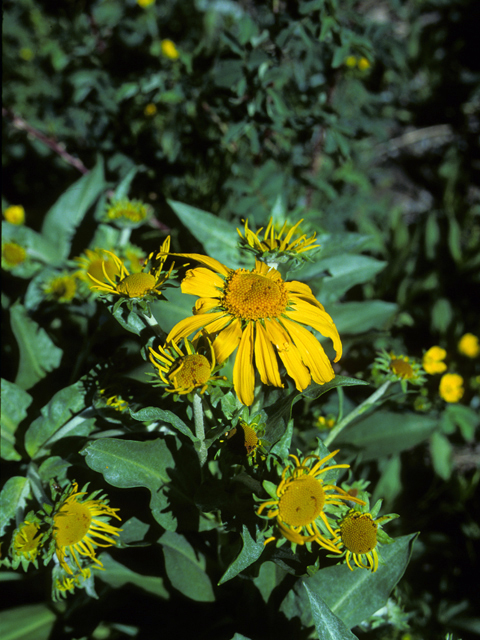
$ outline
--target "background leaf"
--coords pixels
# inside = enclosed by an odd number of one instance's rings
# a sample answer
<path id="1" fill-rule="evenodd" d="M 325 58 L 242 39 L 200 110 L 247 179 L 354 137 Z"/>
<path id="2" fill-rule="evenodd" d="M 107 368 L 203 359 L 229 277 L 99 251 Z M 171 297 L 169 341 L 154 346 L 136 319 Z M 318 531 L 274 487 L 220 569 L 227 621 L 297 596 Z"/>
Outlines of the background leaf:
<path id="1" fill-rule="evenodd" d="M 2 536 L 11 519 L 15 516 L 17 509 L 23 509 L 30 491 L 30 484 L 27 478 L 20 476 L 13 476 L 8 479 L 2 489 L 0 496 L 0 536 Z"/>
<path id="2" fill-rule="evenodd" d="M 1 457 L 6 460 L 20 460 L 21 456 L 15 449 L 15 433 L 18 426 L 22 420 L 26 417 L 28 408 L 32 402 L 32 398 L 26 391 L 14 384 L 1 378 Z"/>
<path id="3" fill-rule="evenodd" d="M 0 626 L 2 630 L 2 640 L 47 640 L 50 636 L 50 634 L 56 620 L 56 615 L 46 604 L 34 604 L 32 605 L 27 605 L 5 610 L 0 613 Z"/>
<path id="4" fill-rule="evenodd" d="M 321 597 L 315 592 L 310 589 L 307 581 L 304 581 L 303 586 L 307 594 L 313 619 L 319 640 L 355 640 L 356 636 L 350 632 L 341 620 L 336 616 L 332 612 Z"/>
<path id="5" fill-rule="evenodd" d="M 119 588 L 128 583 L 132 584 L 163 599 L 169 599 L 169 594 L 164 584 L 164 580 L 160 577 L 152 575 L 146 575 L 135 572 L 113 559 L 107 552 L 103 552 L 99 557 L 103 565 L 105 570 L 98 572 L 97 576 L 104 582 L 114 588 Z M 155 570 L 152 566 L 151 570 Z"/>
<path id="6" fill-rule="evenodd" d="M 255 562 L 261 555 L 264 549 L 264 539 L 260 534 L 258 542 L 253 539 L 248 528 L 243 524 L 241 536 L 243 541 L 243 546 L 241 551 L 237 557 L 224 573 L 218 583 L 219 585 L 223 584 L 237 575 L 243 570 Z"/>

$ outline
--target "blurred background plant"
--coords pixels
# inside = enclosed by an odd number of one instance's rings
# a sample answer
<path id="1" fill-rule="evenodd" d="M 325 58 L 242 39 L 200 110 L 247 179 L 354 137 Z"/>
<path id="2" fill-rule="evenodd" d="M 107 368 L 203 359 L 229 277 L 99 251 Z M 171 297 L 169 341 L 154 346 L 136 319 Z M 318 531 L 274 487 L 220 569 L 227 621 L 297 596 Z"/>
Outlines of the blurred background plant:
<path id="1" fill-rule="evenodd" d="M 131 272 L 140 272 L 149 253 L 171 232 L 173 251 L 205 252 L 233 267 L 243 264 L 233 231 L 247 216 L 250 228 L 266 227 L 271 216 L 277 228 L 302 218 L 301 233 L 316 233 L 320 248 L 314 260 L 294 272 L 294 278 L 306 282 L 334 319 L 345 349 L 338 374 L 364 379 L 379 388 L 388 378 L 390 386 L 380 409 L 357 415 L 348 426 L 341 421 L 370 396 L 363 386 L 334 390 L 320 401 L 304 398 L 293 406 L 296 447 L 308 449 L 319 434 L 326 442 L 340 424 L 336 441 L 358 477 L 374 483 L 374 500 L 383 497 L 385 509 L 402 515 L 389 525 L 390 536 L 420 531 L 407 572 L 385 607 L 355 629 L 359 637 L 384 639 L 471 638 L 480 635 L 480 622 L 471 591 L 478 572 L 479 507 L 474 495 L 480 478 L 479 411 L 479 351 L 480 249 L 479 62 L 476 53 L 480 6 L 474 0 L 384 1 L 299 0 L 281 2 L 103 0 L 59 3 L 29 0 L 5 1 L 4 6 L 2 309 L 5 315 L 2 360 L 3 400 L 17 406 L 15 424 L 4 427 L 13 444 L 2 444 L 3 480 L 22 474 L 32 449 L 19 442 L 48 398 L 112 359 L 120 378 L 101 380 L 107 395 L 94 401 L 104 419 L 135 431 L 139 424 L 120 408 L 142 396 L 141 326 L 134 332 L 120 309 L 113 319 L 89 290 L 87 272 L 102 257 L 101 248 L 116 252 Z M 152 582 L 146 595 L 140 580 L 124 573 L 110 588 L 137 580 L 138 587 L 122 587 L 124 603 L 135 593 L 136 612 L 116 618 L 118 591 L 102 592 L 102 612 L 81 592 L 80 599 L 53 614 L 38 604 L 46 597 L 41 577 L 7 583 L 12 604 L 23 604 L 58 637 L 149 637 L 149 608 L 158 606 L 152 592 L 165 598 L 164 587 Z M 226 613 L 212 624 L 215 603 L 189 601 L 195 631 L 204 624 L 210 637 L 231 638 L 239 614 L 231 598 L 259 604 L 251 592 L 238 586 L 219 599 Z M 107 216 L 113 205 L 130 197 L 149 212 L 138 224 Z M 192 307 L 174 290 L 166 296 L 178 308 L 169 319 L 155 302 L 152 308 L 167 330 Z M 134 572 L 149 565 L 149 549 L 124 549 L 122 559 Z M 276 623 L 252 617 L 244 637 L 267 638 Z M 128 513 L 132 513 L 135 500 L 106 484 Z M 187 602 L 173 592 L 169 620 L 174 620 Z M 435 346 L 433 362 L 446 364 L 442 371 L 429 371 L 423 354 Z M 89 630 L 79 624 L 84 606 L 93 617 Z M 44 470 L 41 480 L 53 478 L 51 470 Z M 91 423 L 77 436 L 88 437 Z M 39 354 L 30 354 L 33 340 Z"/>

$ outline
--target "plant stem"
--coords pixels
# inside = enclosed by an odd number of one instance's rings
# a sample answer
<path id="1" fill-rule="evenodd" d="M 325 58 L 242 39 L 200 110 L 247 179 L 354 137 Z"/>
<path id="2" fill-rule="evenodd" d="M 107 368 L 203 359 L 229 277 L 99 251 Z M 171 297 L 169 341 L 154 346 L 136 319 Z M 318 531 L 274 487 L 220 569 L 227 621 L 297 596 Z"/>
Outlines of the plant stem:
<path id="1" fill-rule="evenodd" d="M 127 227 L 124 227 L 121 231 L 119 241 L 119 247 L 123 247 L 129 242 L 131 234 L 132 229 Z"/>
<path id="2" fill-rule="evenodd" d="M 339 422 L 337 424 L 332 430 L 324 442 L 324 445 L 328 447 L 343 429 L 351 422 L 375 404 L 384 394 L 390 385 L 392 381 L 387 381 L 368 398 L 363 402 L 354 410 Z"/>
<path id="3" fill-rule="evenodd" d="M 207 459 L 208 454 L 205 439 L 204 416 L 201 396 L 197 393 L 195 393 L 193 399 L 193 407 L 195 430 L 195 434 L 199 440 L 199 442 L 196 446 L 200 464 L 200 467 L 203 467 Z"/>
<path id="4" fill-rule="evenodd" d="M 146 313 L 142 316 L 145 321 L 153 330 L 157 337 L 164 341 L 166 337 L 166 333 L 163 330 L 158 323 L 156 319 L 151 312 L 149 317 Z"/>

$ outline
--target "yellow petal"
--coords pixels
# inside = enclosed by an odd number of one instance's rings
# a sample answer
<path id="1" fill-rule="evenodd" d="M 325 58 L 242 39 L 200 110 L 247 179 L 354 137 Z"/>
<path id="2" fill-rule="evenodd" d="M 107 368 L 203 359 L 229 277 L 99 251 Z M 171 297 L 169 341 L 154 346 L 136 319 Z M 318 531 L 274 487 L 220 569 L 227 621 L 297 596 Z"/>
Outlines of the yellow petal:
<path id="1" fill-rule="evenodd" d="M 296 297 L 293 301 L 293 309 L 286 311 L 285 316 L 292 320 L 312 327 L 321 333 L 323 336 L 328 337 L 333 341 L 333 345 L 337 355 L 334 361 L 337 362 L 340 358 L 342 354 L 342 346 L 339 334 L 330 316 L 325 311 L 321 310 L 302 300 Z"/>
<path id="2" fill-rule="evenodd" d="M 298 281 L 290 281 L 285 283 L 286 289 L 296 297 L 319 308 L 319 309 L 324 310 L 323 306 L 315 297 L 312 292 L 310 287 L 307 285 Z"/>
<path id="3" fill-rule="evenodd" d="M 302 326 L 296 323 L 286 319 L 282 319 L 282 323 L 290 334 L 295 344 L 299 350 L 303 361 L 310 371 L 313 379 L 317 384 L 323 384 L 333 379 L 335 375 L 331 364 L 323 348 L 313 334 Z"/>
<path id="4" fill-rule="evenodd" d="M 255 350 L 255 359 L 257 370 L 259 371 L 261 379 L 264 384 L 280 387 L 284 386 L 281 381 L 276 354 L 274 349 L 268 337 L 264 328 L 260 322 L 257 322 L 256 327 Z"/>
<path id="5" fill-rule="evenodd" d="M 224 286 L 224 282 L 220 276 L 208 269 L 201 267 L 200 268 L 192 269 L 187 272 L 181 284 L 181 291 L 186 294 L 191 294 L 207 298 L 217 298 L 220 296 Z"/>
<path id="6" fill-rule="evenodd" d="M 249 322 L 243 332 L 238 349 L 235 361 L 233 373 L 233 381 L 236 394 L 239 399 L 244 405 L 249 406 L 254 402 L 254 395 L 255 377 L 253 363 L 253 352 L 254 322 Z"/>
<path id="7" fill-rule="evenodd" d="M 231 270 L 224 265 L 220 262 L 214 259 L 204 255 L 200 254 L 176 253 L 169 253 L 169 255 L 174 256 L 182 257 L 200 262 L 200 263 L 216 272 L 221 274 L 225 276 L 228 276 Z"/>
<path id="8" fill-rule="evenodd" d="M 293 343 L 290 337 L 283 327 L 275 320 L 266 320 L 265 325 L 267 336 L 276 348 L 279 356 L 284 364 L 288 374 L 295 382 L 297 390 L 301 391 L 307 387 L 311 382 L 311 377 L 309 371 L 303 363 L 299 352 L 297 348 Z"/>
<path id="9" fill-rule="evenodd" d="M 195 315 L 182 320 L 174 326 L 168 335 L 166 342 L 177 341 L 204 327 L 207 327 L 208 325 L 219 317 L 223 315 L 223 312 L 216 313 Z"/>
<path id="10" fill-rule="evenodd" d="M 242 336 L 241 321 L 238 319 L 234 319 L 225 329 L 217 328 L 216 330 L 220 332 L 213 343 L 216 361 L 220 363 L 224 362 L 238 346 Z M 218 320 L 214 323 L 210 326 L 214 328 L 218 326 Z M 228 316 L 227 318 L 222 318 L 222 320 L 228 320 Z"/>

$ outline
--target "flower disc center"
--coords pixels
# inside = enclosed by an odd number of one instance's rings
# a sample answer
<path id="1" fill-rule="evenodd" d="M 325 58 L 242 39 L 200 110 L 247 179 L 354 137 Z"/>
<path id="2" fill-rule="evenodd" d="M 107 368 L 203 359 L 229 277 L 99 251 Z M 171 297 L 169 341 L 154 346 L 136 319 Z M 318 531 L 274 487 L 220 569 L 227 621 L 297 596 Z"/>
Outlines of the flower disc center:
<path id="1" fill-rule="evenodd" d="M 282 521 L 291 526 L 295 527 L 308 525 L 314 521 L 321 513 L 325 502 L 325 494 L 320 481 L 310 476 L 304 476 L 291 481 L 279 501 L 279 515 Z"/>
<path id="2" fill-rule="evenodd" d="M 101 282 L 105 282 L 105 278 L 102 265 L 105 267 L 105 270 L 109 277 L 112 279 L 119 274 L 119 270 L 112 260 L 99 258 L 92 261 L 88 267 L 87 272 L 89 274 L 93 277 Z"/>
<path id="3" fill-rule="evenodd" d="M 414 374 L 411 365 L 407 362 L 403 360 L 399 359 L 393 359 L 390 364 L 390 368 L 395 374 L 404 379 L 411 379 Z"/>
<path id="4" fill-rule="evenodd" d="M 255 321 L 264 318 L 277 318 L 285 311 L 288 299 L 286 289 L 281 279 L 276 281 L 271 278 L 258 274 L 237 270 L 232 273 L 226 283 L 223 304 L 224 308 L 233 316 L 245 320 L 251 320 Z"/>
<path id="5" fill-rule="evenodd" d="M 141 273 L 136 273 L 126 276 L 117 286 L 118 293 L 126 295 L 131 298 L 137 297 L 141 297 L 149 293 L 155 287 L 156 281 L 155 277 L 149 273 L 139 272 Z"/>
<path id="6" fill-rule="evenodd" d="M 91 524 L 92 516 L 88 507 L 83 503 L 75 502 L 71 502 L 63 505 L 54 517 L 55 526 L 57 530 L 56 536 L 57 546 L 64 547 L 73 545 L 81 541 L 88 532 Z"/>
<path id="7" fill-rule="evenodd" d="M 346 517 L 340 527 L 342 540 L 346 548 L 351 552 L 357 554 L 362 554 L 367 553 L 374 549 L 377 543 L 377 525 L 369 514 L 363 514 L 357 513 Z"/>
<path id="8" fill-rule="evenodd" d="M 198 386 L 201 386 L 207 383 L 211 374 L 211 367 L 209 362 L 206 357 L 200 354 L 192 354 L 179 358 L 174 364 L 172 369 L 168 375 L 168 378 L 177 389 L 193 389 Z"/>

